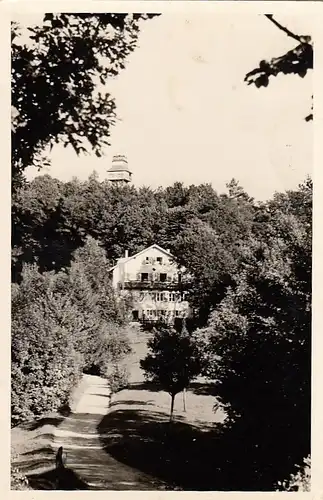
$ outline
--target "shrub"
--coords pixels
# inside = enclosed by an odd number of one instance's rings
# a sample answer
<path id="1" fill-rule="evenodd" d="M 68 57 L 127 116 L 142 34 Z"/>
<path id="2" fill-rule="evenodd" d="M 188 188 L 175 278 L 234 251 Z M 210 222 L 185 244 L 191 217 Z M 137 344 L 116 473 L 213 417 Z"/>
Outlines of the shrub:
<path id="1" fill-rule="evenodd" d="M 106 369 L 106 373 L 105 375 L 108 381 L 111 392 L 112 395 L 119 391 L 127 387 L 129 380 L 129 372 L 126 366 L 117 364 L 116 364 Z"/>
<path id="2" fill-rule="evenodd" d="M 290 478 L 286 481 L 278 482 L 278 491 L 302 492 L 311 492 L 311 462 L 310 455 L 304 459 L 304 462 L 302 466 L 298 466 L 298 470 L 295 474 L 291 474 Z"/>
<path id="3" fill-rule="evenodd" d="M 42 276 L 34 266 L 25 268 L 21 285 L 13 290 L 12 303 L 12 369 L 11 386 L 12 390 L 11 405 L 12 424 L 16 425 L 25 420 L 42 415 L 47 412 L 56 410 L 68 400 L 69 394 L 80 378 L 82 365 L 82 358 L 75 348 L 73 337 L 74 329 L 80 320 L 76 310 L 68 299 L 55 291 L 56 276 L 50 272 Z"/>
<path id="4" fill-rule="evenodd" d="M 11 477 L 10 475 L 11 483 L 11 490 L 20 490 L 18 491 L 25 490 L 30 490 L 30 489 L 27 477 L 16 467 L 12 464 L 11 465 Z"/>

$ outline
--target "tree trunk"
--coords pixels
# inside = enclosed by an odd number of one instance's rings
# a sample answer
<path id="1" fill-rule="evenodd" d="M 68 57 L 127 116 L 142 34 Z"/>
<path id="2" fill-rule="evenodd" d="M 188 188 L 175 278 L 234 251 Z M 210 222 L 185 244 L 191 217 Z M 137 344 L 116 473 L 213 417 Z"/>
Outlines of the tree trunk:
<path id="1" fill-rule="evenodd" d="M 171 394 L 171 407 L 170 418 L 170 422 L 174 421 L 173 420 L 173 412 L 174 408 L 175 394 Z"/>
<path id="2" fill-rule="evenodd" d="M 183 411 L 186 412 L 186 388 L 184 388 L 183 391 Z"/>

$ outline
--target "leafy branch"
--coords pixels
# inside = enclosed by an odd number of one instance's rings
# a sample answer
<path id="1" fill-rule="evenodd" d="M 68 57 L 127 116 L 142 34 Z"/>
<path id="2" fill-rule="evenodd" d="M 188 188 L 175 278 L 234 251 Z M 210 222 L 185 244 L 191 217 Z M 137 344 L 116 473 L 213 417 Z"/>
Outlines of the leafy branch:
<path id="1" fill-rule="evenodd" d="M 283 55 L 272 59 L 268 61 L 264 60 L 260 61 L 259 66 L 246 74 L 244 81 L 249 85 L 253 84 L 258 88 L 263 87 L 267 87 L 271 76 L 275 77 L 281 73 L 286 74 L 295 74 L 303 78 L 307 75 L 308 70 L 313 69 L 313 46 L 311 36 L 307 35 L 297 35 L 284 26 L 274 18 L 272 14 L 265 14 L 265 17 L 289 37 L 297 41 L 298 45 Z M 313 113 L 311 113 L 305 118 L 308 122 L 313 119 Z"/>

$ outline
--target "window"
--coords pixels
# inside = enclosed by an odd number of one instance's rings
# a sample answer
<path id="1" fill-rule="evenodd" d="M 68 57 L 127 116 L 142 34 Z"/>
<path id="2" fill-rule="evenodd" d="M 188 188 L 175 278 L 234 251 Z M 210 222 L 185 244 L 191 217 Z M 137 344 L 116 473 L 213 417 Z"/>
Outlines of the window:
<path id="1" fill-rule="evenodd" d="M 157 257 L 157 259 L 156 259 L 158 264 L 160 264 L 161 266 L 162 262 L 162 257 Z"/>
<path id="2" fill-rule="evenodd" d="M 166 282 L 167 278 L 167 274 L 165 273 L 160 273 L 160 281 L 162 282 Z"/>
<path id="3" fill-rule="evenodd" d="M 141 273 L 141 279 L 142 283 L 144 281 L 148 281 L 148 273 Z"/>
<path id="4" fill-rule="evenodd" d="M 179 312 L 177 309 L 175 312 L 176 317 L 177 316 L 179 316 Z"/>

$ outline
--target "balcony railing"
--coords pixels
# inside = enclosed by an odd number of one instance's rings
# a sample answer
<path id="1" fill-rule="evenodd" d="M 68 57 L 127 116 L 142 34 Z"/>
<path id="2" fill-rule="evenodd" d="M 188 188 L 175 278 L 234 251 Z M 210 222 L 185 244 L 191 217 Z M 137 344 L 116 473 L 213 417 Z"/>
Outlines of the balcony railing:
<path id="1" fill-rule="evenodd" d="M 130 290 L 133 289 L 139 289 L 148 290 L 152 289 L 163 290 L 182 290 L 185 288 L 185 284 L 183 282 L 167 281 L 152 280 L 146 281 L 134 280 L 124 281 L 124 283 L 119 283 L 119 287 Z"/>

